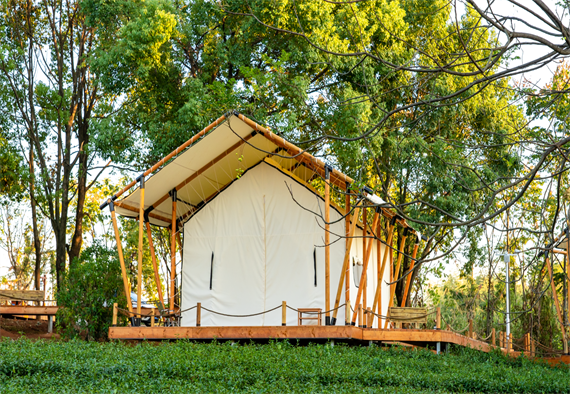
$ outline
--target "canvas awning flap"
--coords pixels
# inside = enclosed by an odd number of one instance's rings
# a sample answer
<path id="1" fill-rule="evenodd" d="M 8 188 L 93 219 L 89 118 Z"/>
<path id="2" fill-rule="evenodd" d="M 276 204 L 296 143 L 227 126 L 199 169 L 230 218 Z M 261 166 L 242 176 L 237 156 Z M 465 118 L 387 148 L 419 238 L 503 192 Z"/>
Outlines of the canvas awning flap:
<path id="1" fill-rule="evenodd" d="M 276 144 L 235 116 L 231 116 L 227 120 L 201 139 L 146 180 L 145 189 L 144 209 L 154 206 L 149 215 L 150 223 L 162 226 L 170 225 L 172 214 L 172 200 L 168 193 L 177 188 L 177 202 L 176 217 L 185 220 L 202 204 L 207 202 L 250 168 L 256 165 L 266 157 L 271 156 L 285 168 L 290 170 L 297 176 L 306 181 L 314 177 L 315 172 L 288 155 L 287 151 L 279 149 Z M 121 215 L 129 217 L 138 217 L 140 198 L 140 189 L 136 188 L 133 192 L 115 203 L 117 212 Z"/>

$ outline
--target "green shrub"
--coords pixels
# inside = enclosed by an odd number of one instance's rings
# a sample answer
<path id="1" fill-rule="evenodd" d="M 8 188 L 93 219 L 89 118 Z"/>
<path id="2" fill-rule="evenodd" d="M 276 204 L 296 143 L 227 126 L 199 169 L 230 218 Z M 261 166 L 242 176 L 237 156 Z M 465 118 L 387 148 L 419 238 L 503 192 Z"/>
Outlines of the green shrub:
<path id="1" fill-rule="evenodd" d="M 90 340 L 107 339 L 108 329 L 112 322 L 112 306 L 116 301 L 121 308 L 125 308 L 126 303 L 118 258 L 116 251 L 108 249 L 98 242 L 82 251 L 79 259 L 74 262 L 64 277 L 63 284 L 57 295 L 58 305 L 64 307 L 58 311 L 57 317 L 58 325 L 62 334 L 68 338 L 83 334 Z M 121 317 L 120 322 L 124 324 L 126 319 Z"/>

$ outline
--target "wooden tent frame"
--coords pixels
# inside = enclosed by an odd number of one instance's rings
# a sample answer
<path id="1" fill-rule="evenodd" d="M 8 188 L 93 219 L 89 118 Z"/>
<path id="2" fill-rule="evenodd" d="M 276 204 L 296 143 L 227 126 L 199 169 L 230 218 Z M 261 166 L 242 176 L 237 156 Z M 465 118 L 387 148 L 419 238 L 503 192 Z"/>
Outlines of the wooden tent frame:
<path id="1" fill-rule="evenodd" d="M 372 250 L 372 241 L 377 240 L 378 266 L 379 274 L 372 310 L 380 312 L 380 290 L 382 282 L 382 277 L 388 256 L 392 267 L 393 250 L 400 251 L 396 273 L 397 280 L 406 237 L 404 236 L 399 248 L 393 245 L 393 235 L 396 225 L 400 225 L 407 234 L 416 234 L 406 221 L 387 208 L 371 205 L 365 206 L 366 195 L 372 192 L 367 188 L 360 194 L 352 192 L 349 185 L 354 184 L 354 180 L 281 137 L 239 113 L 229 113 L 219 118 L 155 164 L 102 204 L 100 208 L 109 207 L 113 223 L 113 228 L 117 245 L 124 287 L 128 302 L 129 312 L 139 320 L 143 315 L 141 309 L 143 241 L 145 226 L 159 300 L 164 309 L 165 303 L 152 236 L 150 217 L 169 224 L 170 232 L 170 288 L 168 302 L 169 312 L 173 313 L 181 309 L 175 303 L 176 275 L 176 249 L 177 243 L 182 253 L 182 243 L 178 229 L 179 224 L 186 217 L 178 217 L 176 212 L 177 192 L 187 184 L 244 144 L 255 135 L 260 134 L 290 155 L 295 160 L 320 176 L 324 181 L 324 196 L 303 180 L 297 177 L 286 168 L 280 169 L 324 199 L 325 207 L 324 218 L 325 260 L 325 325 L 335 325 L 343 286 L 345 290 L 345 313 L 347 325 L 355 323 L 362 293 L 365 287 L 367 269 L 363 271 L 352 318 L 348 318 L 351 312 L 350 299 L 350 254 L 356 227 L 360 223 L 363 229 L 363 239 L 365 255 L 364 263 L 366 269 Z M 221 153 L 176 186 L 148 208 L 144 208 L 145 178 L 177 156 L 231 117 L 236 116 L 255 131 Z M 337 210 L 345 215 L 346 242 L 344 259 L 333 308 L 331 310 L 330 273 L 330 209 L 335 189 L 330 186 L 335 186 L 345 194 L 345 209 L 335 206 Z M 139 214 L 134 219 L 139 221 L 137 257 L 137 311 L 133 312 L 130 287 L 127 275 L 114 206 Z M 138 208 L 117 199 L 138 184 L 140 192 Z M 172 200 L 172 214 L 170 218 L 151 212 L 169 198 Z M 388 224 L 386 241 L 382 241 L 380 235 L 380 216 L 384 216 Z M 375 208 L 373 223 L 368 224 L 367 209 Z M 387 251 L 382 257 L 382 264 L 380 264 L 380 243 L 386 244 Z M 263 160 L 274 166 L 282 167 L 271 159 L 272 154 L 268 154 Z M 205 203 L 224 190 L 227 184 L 211 196 L 205 199 Z M 416 243 L 412 260 L 412 269 L 415 262 L 418 243 Z M 390 299 L 393 300 L 395 285 L 391 284 Z M 408 295 L 409 279 L 405 289 L 404 300 Z M 359 221 L 359 211 L 362 211 L 362 221 Z M 389 282 L 393 281 L 392 274 Z"/>

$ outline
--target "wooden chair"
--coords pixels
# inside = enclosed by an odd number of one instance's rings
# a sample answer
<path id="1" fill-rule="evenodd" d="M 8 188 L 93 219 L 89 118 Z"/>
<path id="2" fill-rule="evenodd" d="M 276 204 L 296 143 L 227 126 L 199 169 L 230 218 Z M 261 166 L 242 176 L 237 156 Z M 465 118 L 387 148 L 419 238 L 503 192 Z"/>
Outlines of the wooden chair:
<path id="1" fill-rule="evenodd" d="M 423 323 L 427 324 L 427 308 L 400 307 L 390 307 L 389 310 L 389 321 L 396 323 L 397 328 L 400 328 L 402 323 L 415 324 L 415 328 L 418 328 L 418 325 Z"/>
<path id="2" fill-rule="evenodd" d="M 305 320 L 317 320 L 317 325 L 322 325 L 322 321 L 321 316 L 322 309 L 320 308 L 299 308 L 298 311 L 298 325 L 301 326 L 304 319 Z M 308 316 L 303 316 L 303 313 L 311 314 Z"/>

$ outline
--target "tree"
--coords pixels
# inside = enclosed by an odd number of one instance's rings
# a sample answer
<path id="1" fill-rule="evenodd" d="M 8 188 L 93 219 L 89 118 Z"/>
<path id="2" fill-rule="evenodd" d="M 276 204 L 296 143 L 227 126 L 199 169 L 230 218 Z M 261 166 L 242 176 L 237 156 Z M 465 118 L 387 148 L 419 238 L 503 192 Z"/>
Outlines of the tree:
<path id="1" fill-rule="evenodd" d="M 85 196 L 92 183 L 87 183 L 90 172 L 93 179 L 98 177 L 93 171 L 98 169 L 97 148 L 92 142 L 92 117 L 105 116 L 109 107 L 102 103 L 97 82 L 90 68 L 90 58 L 97 44 L 97 30 L 86 23 L 81 1 L 64 2 L 59 0 L 35 2 L 31 0 L 5 0 L 0 3 L 0 11 L 3 16 L 0 26 L 3 32 L 0 39 L 2 50 L 0 60 L 0 80 L 2 108 L 1 121 L 9 126 L 12 138 L 20 148 L 20 156 L 26 160 L 28 171 L 26 187 L 31 205 L 34 245 L 36 252 L 36 287 L 40 285 L 38 271 L 41 261 L 38 227 L 39 215 L 48 218 L 54 233 L 56 254 L 55 261 L 56 280 L 59 288 L 68 258 L 71 264 L 79 255 L 83 241 L 83 228 Z M 69 211 L 73 200 L 75 205 L 74 214 Z M 67 237 L 68 225 L 72 233 L 69 242 Z"/>

